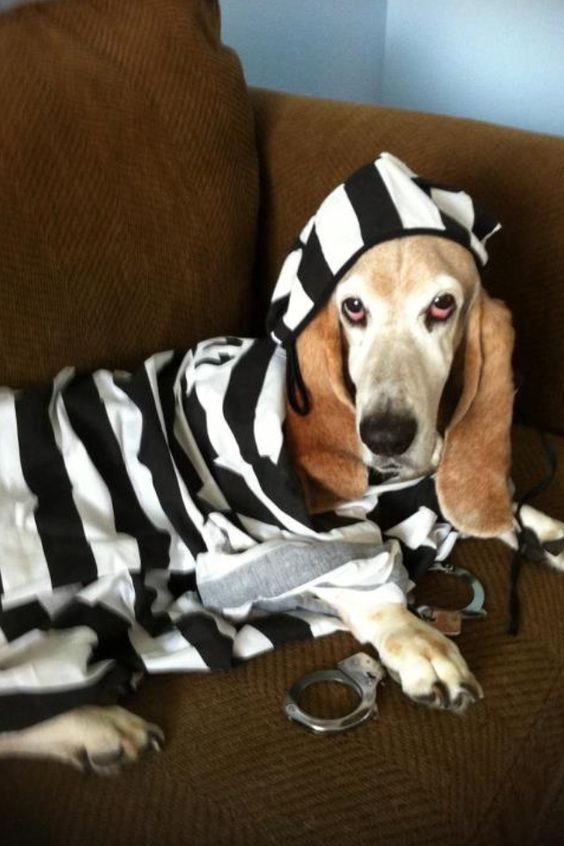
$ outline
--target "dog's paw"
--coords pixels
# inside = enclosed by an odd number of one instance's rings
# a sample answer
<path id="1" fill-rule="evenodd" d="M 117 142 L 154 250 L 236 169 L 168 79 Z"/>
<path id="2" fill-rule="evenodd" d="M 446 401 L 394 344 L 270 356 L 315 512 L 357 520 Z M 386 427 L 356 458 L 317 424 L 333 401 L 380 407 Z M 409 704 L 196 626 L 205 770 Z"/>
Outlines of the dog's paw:
<path id="1" fill-rule="evenodd" d="M 73 748 L 68 761 L 84 772 L 91 772 L 101 775 L 115 775 L 125 766 L 135 763 L 147 753 L 153 751 L 160 751 L 164 743 L 164 734 L 159 727 L 118 706 L 108 707 L 88 706 L 66 714 L 67 722 L 68 739 Z"/>
<path id="2" fill-rule="evenodd" d="M 379 655 L 391 675 L 400 683 L 404 693 L 416 702 L 434 708 L 447 709 L 460 713 L 469 705 L 484 697 L 482 688 L 469 669 L 457 646 L 441 633 L 423 621 L 406 612 L 399 625 L 393 626 L 378 642 Z"/>

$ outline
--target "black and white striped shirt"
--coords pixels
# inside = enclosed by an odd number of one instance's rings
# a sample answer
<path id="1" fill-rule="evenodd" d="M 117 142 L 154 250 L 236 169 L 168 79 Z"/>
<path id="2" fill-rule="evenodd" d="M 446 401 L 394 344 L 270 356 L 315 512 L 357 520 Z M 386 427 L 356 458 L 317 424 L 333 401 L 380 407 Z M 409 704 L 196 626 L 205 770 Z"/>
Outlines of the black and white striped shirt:
<path id="1" fill-rule="evenodd" d="M 100 371 L 87 376 L 64 370 L 49 388 L 0 392 L 0 574 L 2 595 L 0 617 L 0 728 L 15 729 L 82 703 L 113 701 L 138 673 L 219 669 L 293 639 L 323 635 L 344 627 L 326 604 L 332 589 L 371 590 L 383 601 L 403 602 L 409 583 L 401 552 L 420 567 L 448 554 L 456 536 L 439 518 L 431 481 L 369 489 L 364 499 L 314 521 L 308 514 L 286 450 L 283 433 L 285 353 L 271 341 L 221 338 L 205 342 L 184 355 L 167 353 L 153 356 L 135 373 Z M 375 513 L 382 528 L 367 516 Z"/>
<path id="2" fill-rule="evenodd" d="M 424 231 L 455 238 L 485 261 L 484 241 L 492 229 L 465 193 L 426 184 L 394 158 L 385 154 L 333 191 L 310 222 L 282 268 L 269 319 L 269 337 L 257 340 L 226 337 L 201 342 L 193 351 L 152 355 L 136 373 L 101 371 L 88 375 L 65 369 L 49 386 L 21 391 L 0 390 L 0 731 L 18 729 L 79 705 L 113 702 L 144 672 L 202 671 L 228 667 L 290 640 L 327 634 L 345 626 L 331 611 L 331 591 L 371 591 L 375 602 L 403 602 L 411 580 L 435 560 L 447 558 L 457 534 L 440 516 L 432 478 L 369 488 L 363 498 L 314 519 L 308 513 L 284 442 L 287 360 L 295 336 L 327 299 L 345 270 L 363 250 L 387 238 Z"/>

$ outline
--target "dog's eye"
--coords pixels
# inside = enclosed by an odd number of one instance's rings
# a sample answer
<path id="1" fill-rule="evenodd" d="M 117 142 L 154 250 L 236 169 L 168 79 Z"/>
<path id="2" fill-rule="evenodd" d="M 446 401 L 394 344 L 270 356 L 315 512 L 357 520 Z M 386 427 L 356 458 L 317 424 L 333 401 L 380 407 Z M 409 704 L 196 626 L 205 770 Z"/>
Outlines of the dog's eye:
<path id="1" fill-rule="evenodd" d="M 437 295 L 433 300 L 427 311 L 427 321 L 432 322 L 446 321 L 453 313 L 456 307 L 456 302 L 454 296 L 448 293 Z"/>
<path id="2" fill-rule="evenodd" d="M 367 313 L 363 302 L 358 298 L 349 297 L 342 302 L 342 311 L 345 317 L 352 323 L 356 325 L 365 325 Z"/>

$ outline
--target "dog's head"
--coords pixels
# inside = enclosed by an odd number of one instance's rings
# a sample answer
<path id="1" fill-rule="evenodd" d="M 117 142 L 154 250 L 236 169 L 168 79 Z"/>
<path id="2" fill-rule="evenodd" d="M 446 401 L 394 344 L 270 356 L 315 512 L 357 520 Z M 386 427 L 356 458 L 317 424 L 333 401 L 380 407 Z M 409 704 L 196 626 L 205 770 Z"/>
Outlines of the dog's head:
<path id="1" fill-rule="evenodd" d="M 353 442 L 364 466 L 403 481 L 437 471 L 437 491 L 444 515 L 460 530 L 479 536 L 496 535 L 511 527 L 511 511 L 507 483 L 510 457 L 509 436 L 513 391 L 510 365 L 513 340 L 510 317 L 506 308 L 483 291 L 473 255 L 458 243 L 439 237 L 417 235 L 391 240 L 366 251 L 338 284 L 330 301 L 305 329 L 297 345 L 311 400 L 313 418 L 306 424 L 311 436 L 331 398 L 331 417 L 336 449 L 342 436 L 350 453 Z M 440 411 L 448 390 L 458 381 L 458 400 L 446 426 L 441 430 Z"/>

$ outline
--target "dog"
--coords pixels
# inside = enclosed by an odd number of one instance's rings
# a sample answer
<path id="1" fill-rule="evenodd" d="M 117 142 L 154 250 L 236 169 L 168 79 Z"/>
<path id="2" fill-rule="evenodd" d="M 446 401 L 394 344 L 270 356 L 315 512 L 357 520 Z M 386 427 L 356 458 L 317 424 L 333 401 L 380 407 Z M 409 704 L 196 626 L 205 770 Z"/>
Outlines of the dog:
<path id="1" fill-rule="evenodd" d="M 459 532 L 476 537 L 498 537 L 514 548 L 517 542 L 507 479 L 510 467 L 509 433 L 513 395 L 511 372 L 513 332 L 509 310 L 484 291 L 473 254 L 463 244 L 429 233 L 388 239 L 363 251 L 338 281 L 329 298 L 297 336 L 296 349 L 308 395 L 308 414 L 287 403 L 285 433 L 289 452 L 310 514 L 322 514 L 364 496 L 373 474 L 405 482 L 435 473 L 437 494 L 443 515 Z M 373 645 L 391 676 L 399 682 L 406 696 L 427 706 L 460 712 L 483 697 L 483 690 L 454 643 L 399 602 L 375 602 L 370 592 L 325 589 L 312 587 L 360 642 Z M 160 750 L 164 740 L 162 730 L 118 706 L 85 705 L 15 732 L 0 733 L 0 756 L 48 757 L 103 774 L 113 774 L 151 749 Z M 564 537 L 564 524 L 526 506 L 521 511 L 521 520 L 543 543 Z M 564 554 L 545 553 L 546 563 L 564 571 Z"/>

